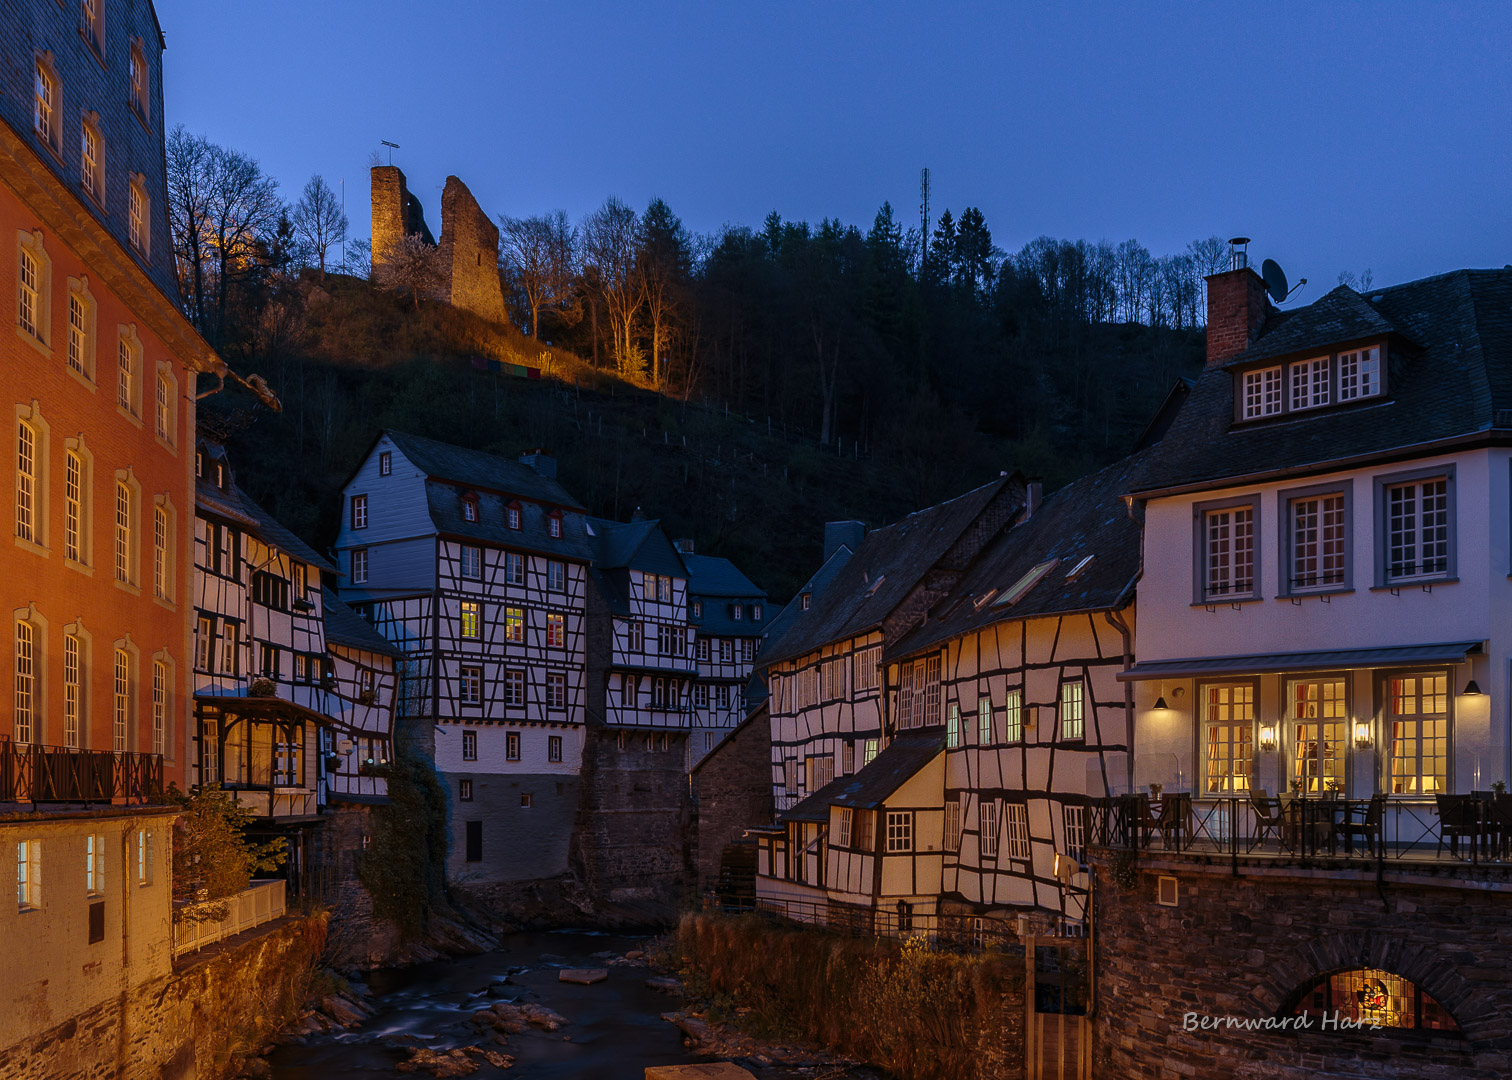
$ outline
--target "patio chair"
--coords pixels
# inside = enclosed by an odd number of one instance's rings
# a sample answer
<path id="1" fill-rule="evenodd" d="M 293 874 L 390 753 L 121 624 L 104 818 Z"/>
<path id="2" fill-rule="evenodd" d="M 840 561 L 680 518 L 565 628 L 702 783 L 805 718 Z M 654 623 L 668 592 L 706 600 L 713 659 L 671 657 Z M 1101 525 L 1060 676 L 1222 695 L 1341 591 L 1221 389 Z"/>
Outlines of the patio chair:
<path id="1" fill-rule="evenodd" d="M 1279 799 L 1268 797 L 1261 791 L 1251 798 L 1251 802 L 1254 818 L 1251 840 L 1257 846 L 1263 843 L 1267 834 L 1274 835 L 1279 845 L 1283 844 L 1282 830 L 1285 824 L 1285 819 Z"/>
<path id="2" fill-rule="evenodd" d="M 1436 854 L 1441 853 L 1445 842 L 1449 843 L 1452 857 L 1459 858 L 1459 841 L 1463 838 L 1475 845 L 1479 830 L 1477 808 L 1473 798 L 1463 795 L 1436 794 L 1435 798 L 1439 819 L 1439 838 Z"/>
<path id="3" fill-rule="evenodd" d="M 1505 859 L 1512 851 L 1512 796 L 1502 795 L 1495 798 L 1489 803 L 1490 827 L 1495 845 L 1496 858 Z"/>
<path id="4" fill-rule="evenodd" d="M 1186 792 L 1167 795 L 1163 800 L 1156 826 L 1161 832 L 1164 847 L 1171 848 L 1173 839 L 1178 850 L 1182 847 L 1183 837 L 1190 838 L 1193 833 L 1193 819 L 1192 796 Z"/>
<path id="5" fill-rule="evenodd" d="M 1364 840 L 1367 854 L 1377 854 L 1380 850 L 1382 821 L 1384 816 L 1385 796 L 1379 794 L 1370 798 L 1362 820 L 1355 820 L 1354 814 L 1358 808 L 1353 806 L 1343 810 L 1343 819 L 1335 825 L 1335 833 L 1344 840 L 1347 851 L 1353 851 L 1353 837 L 1358 836 Z"/>

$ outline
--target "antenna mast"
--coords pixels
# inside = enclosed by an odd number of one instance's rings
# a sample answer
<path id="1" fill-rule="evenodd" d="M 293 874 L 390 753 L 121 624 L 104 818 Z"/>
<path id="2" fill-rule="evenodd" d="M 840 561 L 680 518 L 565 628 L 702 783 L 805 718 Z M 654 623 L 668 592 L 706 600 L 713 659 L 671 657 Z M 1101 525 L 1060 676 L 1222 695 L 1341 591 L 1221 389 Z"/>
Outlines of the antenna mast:
<path id="1" fill-rule="evenodd" d="M 927 256 L 930 232 L 930 212 L 929 208 L 930 190 L 930 171 L 927 166 L 921 169 L 920 188 L 921 237 L 920 268 L 922 272 Z"/>

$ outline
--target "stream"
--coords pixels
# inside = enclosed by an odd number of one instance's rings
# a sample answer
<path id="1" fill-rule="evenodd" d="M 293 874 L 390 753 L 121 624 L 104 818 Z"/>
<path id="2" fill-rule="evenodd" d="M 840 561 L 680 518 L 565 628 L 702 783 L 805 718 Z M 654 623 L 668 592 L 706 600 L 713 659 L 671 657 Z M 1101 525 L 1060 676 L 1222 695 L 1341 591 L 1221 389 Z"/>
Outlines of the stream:
<path id="1" fill-rule="evenodd" d="M 474 1077 L 533 1080 L 641 1080 L 646 1066 L 697 1063 L 712 1060 L 691 1054 L 682 1046 L 682 1031 L 660 1015 L 681 1007 L 677 998 L 644 985 L 655 972 L 643 966 L 608 966 L 600 953 L 620 954 L 650 946 L 648 938 L 587 931 L 553 931 L 510 935 L 500 950 L 403 969 L 372 972 L 368 983 L 377 1015 L 357 1029 L 307 1037 L 302 1044 L 281 1045 L 269 1058 L 273 1080 L 387 1080 L 404 1075 L 425 1079 L 429 1072 L 397 1073 L 394 1066 L 407 1058 L 407 1046 L 423 1046 L 439 1050 L 472 1045 L 503 1051 L 515 1059 L 514 1068 L 503 1070 L 484 1063 Z M 473 1013 L 501 1000 L 544 1005 L 563 1015 L 570 1023 L 554 1033 L 530 1027 L 499 1048 L 469 1022 Z M 773 1067 L 751 1070 L 762 1080 L 837 1079 L 871 1073 Z M 608 981 L 586 986 L 559 982 L 560 968 L 607 967 Z M 489 996 L 489 988 L 507 975 L 508 984 Z"/>

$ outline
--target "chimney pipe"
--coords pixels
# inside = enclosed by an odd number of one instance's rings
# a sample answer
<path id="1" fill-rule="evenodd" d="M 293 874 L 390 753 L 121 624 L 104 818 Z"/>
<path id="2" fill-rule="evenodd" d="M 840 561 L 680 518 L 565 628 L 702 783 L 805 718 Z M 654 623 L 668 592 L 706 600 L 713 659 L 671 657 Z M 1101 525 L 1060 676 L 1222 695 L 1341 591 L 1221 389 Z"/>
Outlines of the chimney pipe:
<path id="1" fill-rule="evenodd" d="M 1043 500 L 1043 482 L 1039 480 L 1031 480 L 1026 483 L 1026 500 L 1022 520 L 1026 521 L 1034 515 L 1040 507 Z"/>

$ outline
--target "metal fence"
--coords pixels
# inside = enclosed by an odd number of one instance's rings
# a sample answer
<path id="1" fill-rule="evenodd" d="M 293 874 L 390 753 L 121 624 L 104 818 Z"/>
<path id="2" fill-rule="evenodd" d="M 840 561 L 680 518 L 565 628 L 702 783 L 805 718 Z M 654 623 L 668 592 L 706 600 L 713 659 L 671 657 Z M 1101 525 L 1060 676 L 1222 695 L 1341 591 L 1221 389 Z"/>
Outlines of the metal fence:
<path id="1" fill-rule="evenodd" d="M 161 799 L 164 793 L 162 755 L 119 752 L 17 743 L 8 738 L 0 738 L 0 803 L 109 803 L 114 801 L 145 802 Z"/>
<path id="2" fill-rule="evenodd" d="M 175 957 L 190 951 L 195 951 L 236 934 L 282 917 L 286 911 L 286 882 L 282 879 L 255 882 L 246 890 L 218 902 L 227 905 L 227 914 L 218 920 L 193 918 L 210 907 L 210 903 L 180 905 L 175 911 L 174 940 L 173 952 Z"/>
<path id="3" fill-rule="evenodd" d="M 1512 863 L 1512 799 L 1489 795 L 1441 795 L 1431 800 L 1378 795 L 1364 800 L 1313 794 L 1209 798 L 1174 792 L 1157 800 L 1145 795 L 1119 796 L 1092 806 L 1089 831 L 1095 843 L 1120 848 L 1216 855 L 1383 862 L 1422 861 L 1486 864 Z"/>

